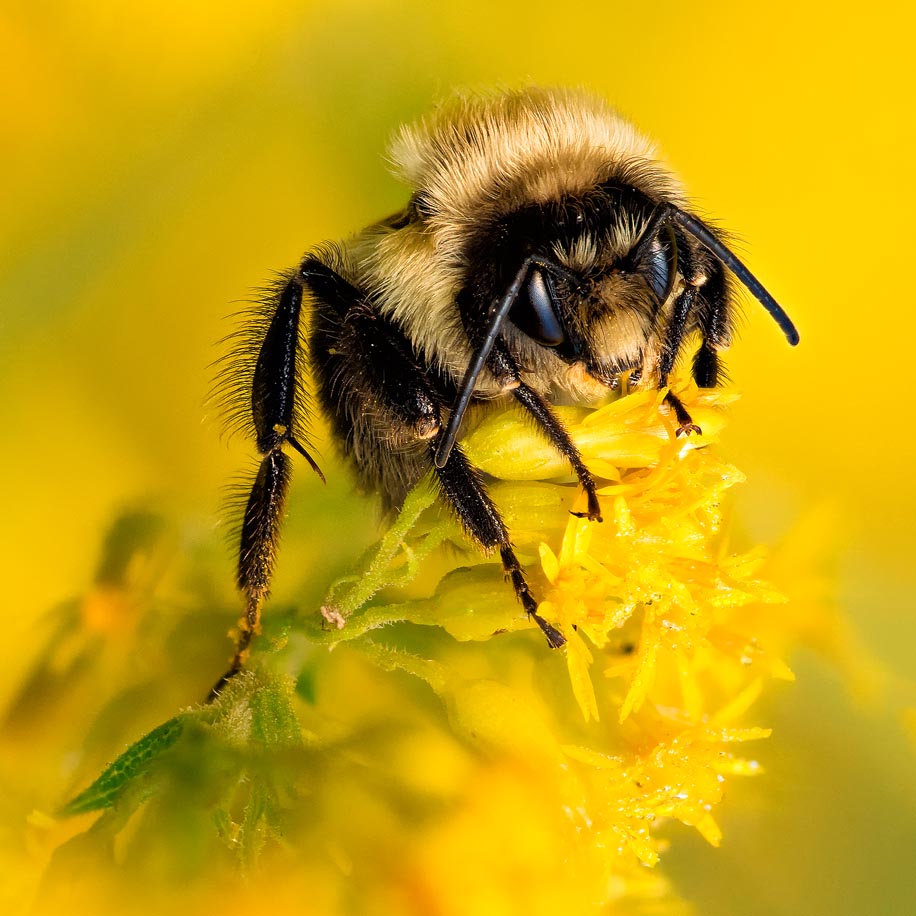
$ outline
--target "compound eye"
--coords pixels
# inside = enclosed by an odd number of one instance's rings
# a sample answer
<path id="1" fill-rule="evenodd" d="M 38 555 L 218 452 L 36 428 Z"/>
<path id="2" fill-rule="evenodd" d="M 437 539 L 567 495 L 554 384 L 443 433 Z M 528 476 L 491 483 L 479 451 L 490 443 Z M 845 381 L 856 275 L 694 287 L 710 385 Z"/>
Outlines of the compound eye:
<path id="1" fill-rule="evenodd" d="M 566 336 L 555 306 L 555 295 L 551 281 L 539 270 L 535 268 L 530 271 L 528 281 L 519 292 L 518 296 L 509 314 L 512 321 L 519 329 L 542 345 L 548 347 L 557 347 L 565 342 Z"/>
<path id="2" fill-rule="evenodd" d="M 649 252 L 647 276 L 648 282 L 660 303 L 664 303 L 671 294 L 676 277 L 677 267 L 677 249 L 672 233 L 667 244 L 663 244 L 657 237 L 653 242 Z"/>

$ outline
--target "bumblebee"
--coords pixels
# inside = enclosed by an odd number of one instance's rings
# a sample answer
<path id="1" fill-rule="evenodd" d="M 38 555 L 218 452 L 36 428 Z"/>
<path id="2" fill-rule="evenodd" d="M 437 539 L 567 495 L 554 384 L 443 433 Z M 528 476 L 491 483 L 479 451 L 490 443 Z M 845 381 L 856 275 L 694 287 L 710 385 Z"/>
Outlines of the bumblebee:
<path id="1" fill-rule="evenodd" d="M 312 376 L 318 408 L 328 420 L 335 440 L 364 488 L 379 494 L 386 508 L 397 508 L 411 488 L 430 468 L 446 503 L 481 550 L 497 553 L 522 608 L 554 648 L 564 645 L 564 635 L 541 616 L 503 519 L 457 441 L 466 409 L 515 401 L 568 463 L 585 493 L 584 518 L 602 521 L 595 481 L 551 405 L 559 399 L 593 403 L 618 385 L 625 372 L 641 386 L 663 388 L 689 340 L 696 340 L 691 372 L 699 387 L 715 387 L 723 377 L 720 354 L 732 340 L 735 307 L 732 277 L 740 281 L 773 317 L 792 346 L 799 336 L 787 314 L 726 245 L 723 233 L 690 211 L 680 181 L 656 158 L 652 144 L 599 98 L 576 90 L 531 88 L 518 91 L 455 98 L 420 123 L 402 128 L 390 149 L 395 171 L 413 189 L 406 208 L 346 240 L 316 249 L 278 281 L 226 365 L 227 401 L 234 418 L 253 433 L 261 459 L 241 520 L 237 582 L 247 601 L 236 656 L 214 693 L 243 666 L 271 581 L 295 451 L 324 479 L 309 451 L 306 376 Z M 699 432 L 681 401 L 670 391 L 665 395 L 682 435 Z"/>

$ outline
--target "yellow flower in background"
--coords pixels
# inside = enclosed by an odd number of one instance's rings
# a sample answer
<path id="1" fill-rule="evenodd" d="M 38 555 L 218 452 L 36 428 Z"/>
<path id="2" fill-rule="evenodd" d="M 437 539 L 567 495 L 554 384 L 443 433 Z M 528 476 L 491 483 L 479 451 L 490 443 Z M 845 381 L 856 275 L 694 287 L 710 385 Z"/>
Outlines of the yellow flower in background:
<path id="1" fill-rule="evenodd" d="M 539 610 L 569 637 L 566 648 L 552 651 L 514 603 L 497 566 L 468 546 L 425 482 L 415 488 L 392 527 L 367 553 L 359 570 L 334 582 L 319 609 L 269 607 L 248 671 L 232 681 L 214 704 L 190 709 L 147 733 L 66 806 L 62 817 L 104 812 L 94 825 L 53 853 L 39 898 L 40 911 L 53 911 L 78 886 L 88 900 L 116 900 L 118 909 L 142 911 L 152 903 L 192 913 L 206 896 L 228 913 L 254 904 L 290 912 L 304 899 L 313 913 L 677 912 L 680 905 L 656 866 L 667 843 L 660 831 L 669 819 L 694 827 L 714 847 L 723 837 L 714 812 L 731 778 L 760 772 L 743 745 L 770 735 L 753 717 L 753 705 L 770 678 L 791 678 L 791 672 L 748 622 L 786 599 L 763 578 L 767 562 L 760 549 L 737 553 L 730 547 L 722 500 L 742 474 L 721 460 L 715 442 L 733 394 L 678 390 L 704 435 L 678 439 L 660 392 L 631 393 L 595 410 L 566 408 L 563 419 L 600 479 L 605 522 L 592 524 L 569 513 L 582 496 L 566 470 L 512 410 L 487 418 L 465 442 L 472 459 L 499 481 L 492 487 L 543 599 Z M 35 814 L 32 829 L 49 850 L 66 825 Z M 160 656 L 169 633 L 160 631 L 140 650 Z M 153 889 L 140 902 L 130 897 L 138 884 Z M 510 479 L 521 453 L 525 480 Z"/>
<path id="2" fill-rule="evenodd" d="M 902 4 L 823 9 L 776 2 L 765 10 L 722 2 L 582 5 L 373 3 L 137 6 L 95 1 L 12 5 L 0 17 L 6 108 L 0 132 L 6 191 L 0 214 L 0 377 L 4 459 L 5 662 L 0 680 L 0 911 L 21 914 L 45 875 L 38 910 L 213 912 L 375 912 L 544 909 L 670 912 L 689 899 L 704 916 L 908 912 L 912 898 L 914 564 L 915 501 L 909 365 L 916 313 L 900 290 L 899 256 L 868 256 L 869 226 L 893 240 L 907 239 L 912 183 L 869 180 L 910 174 L 913 10 Z M 728 601 L 747 589 L 752 603 L 723 608 L 715 628 L 687 627 L 692 647 L 681 660 L 679 636 L 636 604 L 622 628 L 603 631 L 614 563 L 639 544 L 607 544 L 619 495 L 631 517 L 645 520 L 639 495 L 616 480 L 648 466 L 608 458 L 603 526 L 570 524 L 575 488 L 543 482 L 566 473 L 535 468 L 494 488 L 541 598 L 571 620 L 588 612 L 575 659 L 547 651 L 513 603 L 497 569 L 481 561 L 448 525 L 421 513 L 379 560 L 400 587 L 327 590 L 378 535 L 338 466 L 324 491 L 297 474 L 276 588 L 250 682 L 215 723 L 193 712 L 157 735 L 173 741 L 115 808 L 62 820 L 49 816 L 128 747 L 204 694 L 230 652 L 223 635 L 238 615 L 229 551 L 213 533 L 219 487 L 245 464 L 201 418 L 215 341 L 234 302 L 311 245 L 395 210 L 405 199 L 377 159 L 392 129 L 456 87 L 534 83 L 590 86 L 652 133 L 704 208 L 741 232 L 754 263 L 801 325 L 806 343 L 794 353 L 769 346 L 763 317 L 751 312 L 728 364 L 743 393 L 718 460 L 734 461 L 749 477 L 699 569 L 726 571 Z M 696 795 L 672 801 L 667 823 L 621 819 L 656 768 Z M 609 826 L 608 857 L 562 807 L 576 787 Z M 760 780 L 674 770 L 689 745 L 689 761 L 765 761 Z M 264 725 L 263 699 L 288 695 L 303 747 L 283 745 L 290 731 Z M 724 835 L 718 851 L 677 820 L 700 824 L 696 799 L 715 804 L 717 785 L 727 798 L 708 813 Z M 563 585 L 581 580 L 594 558 L 605 569 L 582 609 Z M 353 613 L 342 632 L 320 629 L 324 602 Z M 773 738 L 742 744 L 718 740 L 723 734 L 773 726 Z M 632 852 L 645 837 L 662 858 L 649 868 Z M 639 655 L 643 625 L 659 639 L 654 660 Z M 407 606 L 424 627 L 382 624 Z M 266 797 L 245 794 L 258 781 L 279 797 L 256 816 Z M 262 761 L 251 735 L 279 735 Z M 644 793 L 655 812 L 668 783 Z M 781 541 L 766 558 L 751 545 Z"/>

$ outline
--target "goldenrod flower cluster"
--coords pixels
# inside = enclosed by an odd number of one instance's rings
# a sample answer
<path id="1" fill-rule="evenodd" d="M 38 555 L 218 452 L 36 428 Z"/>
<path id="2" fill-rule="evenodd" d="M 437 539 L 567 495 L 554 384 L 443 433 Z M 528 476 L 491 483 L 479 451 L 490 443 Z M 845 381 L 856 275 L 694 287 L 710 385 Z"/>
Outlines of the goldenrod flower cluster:
<path id="1" fill-rule="evenodd" d="M 463 443 L 471 460 L 485 471 L 545 616 L 568 637 L 565 648 L 552 651 L 515 603 L 497 562 L 478 553 L 439 507 L 429 481 L 417 486 L 392 526 L 352 574 L 333 583 L 320 607 L 267 608 L 264 637 L 252 655 L 251 670 L 236 678 L 213 706 L 192 708 L 145 736 L 68 806 L 71 816 L 102 809 L 101 820 L 52 858 L 40 902 L 52 909 L 78 886 L 131 912 L 167 902 L 171 911 L 448 914 L 669 913 L 682 911 L 656 864 L 665 846 L 661 828 L 672 819 L 694 827 L 715 847 L 722 839 L 715 812 L 731 779 L 759 772 L 747 743 L 770 734 L 754 717 L 753 703 L 772 678 L 792 679 L 781 653 L 794 639 L 781 608 L 786 598 L 766 580 L 766 554 L 732 548 L 722 504 L 742 473 L 722 459 L 716 444 L 732 394 L 687 388 L 679 392 L 703 435 L 678 438 L 660 392 L 636 392 L 595 409 L 559 408 L 588 465 L 599 479 L 604 522 L 590 522 L 572 515 L 583 498 L 564 463 L 512 410 L 486 419 Z"/>

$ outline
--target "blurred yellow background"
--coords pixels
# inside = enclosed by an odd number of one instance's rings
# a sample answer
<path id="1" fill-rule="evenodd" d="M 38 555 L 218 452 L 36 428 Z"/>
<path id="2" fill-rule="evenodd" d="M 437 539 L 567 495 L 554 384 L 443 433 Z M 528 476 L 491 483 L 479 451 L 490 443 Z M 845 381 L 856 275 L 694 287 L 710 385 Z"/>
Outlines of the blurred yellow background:
<path id="1" fill-rule="evenodd" d="M 225 317 L 275 270 L 292 265 L 309 246 L 356 230 L 402 205 L 407 192 L 385 173 L 384 149 L 394 127 L 419 115 L 453 88 L 532 83 L 585 85 L 606 96 L 656 140 L 700 206 L 740 236 L 746 261 L 798 323 L 803 342 L 793 351 L 753 301 L 728 364 L 741 393 L 723 448 L 750 477 L 738 501 L 742 522 L 758 540 L 774 543 L 811 512 L 819 512 L 838 549 L 835 587 L 867 650 L 881 660 L 881 690 L 862 696 L 814 653 L 791 660 L 800 680 L 773 693 L 761 715 L 776 733 L 759 754 L 768 774 L 733 789 L 722 810 L 725 844 L 718 852 L 677 829 L 664 867 L 701 914 L 915 913 L 916 791 L 901 712 L 914 706 L 916 513 L 914 401 L 910 380 L 916 311 L 909 301 L 916 125 L 913 115 L 915 16 L 904 3 L 735 5 L 727 2 L 426 4 L 404 2 L 127 4 L 92 1 L 5 4 L 0 20 L 3 115 L 0 119 L 0 427 L 3 431 L 5 641 L 0 702 L 9 703 L 38 652 L 41 617 L 92 581 L 105 533 L 120 512 L 152 506 L 182 519 L 176 550 L 209 544 L 225 577 L 216 590 L 231 603 L 231 558 L 216 539 L 220 488 L 252 460 L 245 443 L 225 443 L 204 405 Z M 22 771 L 7 751 L 3 772 L 31 807 L 53 808 L 63 790 L 21 751 Z M 338 496 L 358 515 L 341 474 L 328 493 L 300 472 L 295 505 L 315 502 L 328 525 Z M 291 541 L 329 538 L 300 514 L 291 523 Z M 303 574 L 286 562 L 277 581 L 279 595 Z M 170 714 L 171 698 L 146 725 Z"/>

